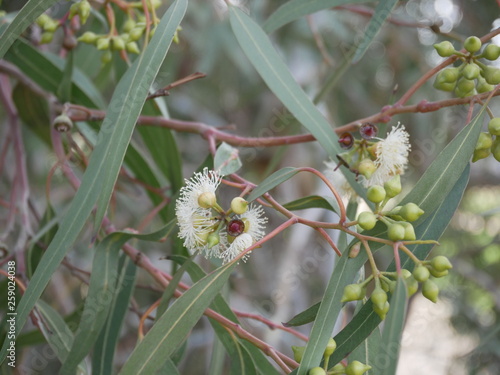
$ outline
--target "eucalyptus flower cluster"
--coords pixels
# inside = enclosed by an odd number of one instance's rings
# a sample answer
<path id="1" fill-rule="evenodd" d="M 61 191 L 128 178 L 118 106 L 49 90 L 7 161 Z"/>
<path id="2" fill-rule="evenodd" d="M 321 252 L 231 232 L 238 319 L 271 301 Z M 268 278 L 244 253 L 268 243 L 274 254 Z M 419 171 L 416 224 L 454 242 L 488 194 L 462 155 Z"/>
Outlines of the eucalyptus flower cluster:
<path id="1" fill-rule="evenodd" d="M 262 205 L 250 204 L 241 197 L 232 198 L 230 209 L 224 210 L 217 201 L 216 192 L 221 182 L 221 178 L 217 172 L 205 169 L 201 172 L 195 173 L 193 177 L 186 181 L 186 185 L 181 189 L 179 198 L 176 203 L 176 215 L 179 228 L 179 238 L 184 239 L 184 246 L 192 252 L 201 252 L 208 258 L 214 257 L 222 259 L 224 264 L 231 261 L 265 235 L 264 229 L 267 222 Z M 242 259 L 246 261 L 248 253 Z"/>
<path id="2" fill-rule="evenodd" d="M 485 64 L 478 60 L 483 59 L 491 61 L 497 60 L 500 55 L 500 47 L 494 44 L 490 43 L 480 52 L 482 45 L 481 40 L 475 36 L 470 36 L 464 41 L 463 46 L 467 53 L 463 53 L 455 49 L 450 41 L 444 41 L 433 46 L 441 57 L 458 56 L 459 65 L 441 70 L 435 78 L 434 87 L 440 90 L 454 92 L 457 97 L 466 97 L 486 92 L 492 91 L 495 85 L 500 84 L 500 69 Z"/>
<path id="3" fill-rule="evenodd" d="M 408 157 L 411 146 L 409 142 L 409 135 L 406 131 L 404 126 L 399 123 L 393 127 L 385 139 L 376 137 L 378 130 L 377 126 L 370 123 L 365 123 L 359 129 L 359 133 L 362 139 L 355 139 L 351 133 L 346 132 L 339 137 L 340 146 L 345 149 L 349 150 L 337 156 L 341 165 L 346 165 L 354 174 L 363 176 L 363 183 L 365 187 L 376 185 L 380 185 L 392 178 L 393 176 L 403 174 L 408 162 Z"/>
<path id="4" fill-rule="evenodd" d="M 500 117 L 495 117 L 490 120 L 488 124 L 488 131 L 480 133 L 479 137 L 474 150 L 472 161 L 473 162 L 486 158 L 491 155 L 498 161 L 500 161 Z"/>

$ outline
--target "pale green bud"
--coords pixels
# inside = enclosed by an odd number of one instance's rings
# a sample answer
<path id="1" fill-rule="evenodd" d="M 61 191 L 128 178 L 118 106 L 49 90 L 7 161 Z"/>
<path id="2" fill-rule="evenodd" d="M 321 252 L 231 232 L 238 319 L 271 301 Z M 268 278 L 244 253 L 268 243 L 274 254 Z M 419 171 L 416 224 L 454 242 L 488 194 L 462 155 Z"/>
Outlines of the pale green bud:
<path id="1" fill-rule="evenodd" d="M 248 210 L 248 202 L 244 199 L 241 197 L 235 197 L 231 202 L 231 208 L 234 213 L 238 215 L 240 215 L 244 213 Z"/>
<path id="2" fill-rule="evenodd" d="M 439 290 L 438 286 L 431 280 L 429 279 L 424 282 L 422 286 L 422 293 L 424 297 L 435 303 L 436 303 L 438 298 Z"/>
<path id="3" fill-rule="evenodd" d="M 427 267 L 423 266 L 424 265 L 420 265 L 416 267 L 413 272 L 413 276 L 417 282 L 424 282 L 429 279 L 430 273 Z"/>
<path id="4" fill-rule="evenodd" d="M 456 51 L 450 41 L 444 41 L 433 45 L 439 55 L 442 57 L 448 57 L 455 53 Z"/>
<path id="5" fill-rule="evenodd" d="M 368 188 L 367 193 L 367 199 L 374 203 L 378 203 L 382 202 L 385 198 L 386 197 L 386 193 L 383 187 L 377 185 L 373 185 Z"/>
<path id="6" fill-rule="evenodd" d="M 211 192 L 204 192 L 198 196 L 198 205 L 201 207 L 206 209 L 214 207 L 216 205 L 217 201 L 215 194 Z"/>
<path id="7" fill-rule="evenodd" d="M 494 44 L 488 44 L 485 48 L 482 53 L 482 57 L 486 58 L 488 60 L 493 61 L 497 59 L 500 55 L 500 47 Z"/>
<path id="8" fill-rule="evenodd" d="M 390 198 L 392 198 L 398 195 L 402 190 L 400 175 L 395 175 L 395 176 L 391 178 L 391 179 L 384 183 L 384 188 L 386 192 L 386 196 Z"/>
<path id="9" fill-rule="evenodd" d="M 478 37 L 474 36 L 471 36 L 467 38 L 464 43 L 464 47 L 468 52 L 473 53 L 474 53 L 480 50 L 482 45 L 482 43 L 480 39 Z"/>

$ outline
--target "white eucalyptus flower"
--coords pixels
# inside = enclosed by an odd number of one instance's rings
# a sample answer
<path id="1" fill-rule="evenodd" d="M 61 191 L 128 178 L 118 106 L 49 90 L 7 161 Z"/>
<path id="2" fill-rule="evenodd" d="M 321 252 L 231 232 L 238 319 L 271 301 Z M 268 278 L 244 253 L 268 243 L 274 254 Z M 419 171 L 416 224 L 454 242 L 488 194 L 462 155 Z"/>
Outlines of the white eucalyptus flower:
<path id="1" fill-rule="evenodd" d="M 251 246 L 254 242 L 254 241 L 250 234 L 246 233 L 242 233 L 241 235 L 237 236 L 228 248 L 219 256 L 223 259 L 223 263 L 225 264 L 230 262 L 245 250 Z M 246 254 L 243 258 L 244 263 L 250 254 Z"/>
<path id="2" fill-rule="evenodd" d="M 220 177 L 216 172 L 205 169 L 201 172 L 197 172 L 190 180 L 186 180 L 186 185 L 180 191 L 180 195 L 176 203 L 176 213 L 179 229 L 179 238 L 184 239 L 184 246 L 190 250 L 194 251 L 203 249 L 206 243 L 206 240 L 213 228 L 214 223 L 211 209 L 201 207 L 197 199 L 202 195 L 206 193 L 215 195 L 215 192 L 221 181 Z"/>
<path id="3" fill-rule="evenodd" d="M 340 169 L 336 169 L 338 164 L 331 160 L 323 162 L 327 168 L 323 172 L 326 178 L 330 181 L 342 198 L 348 200 L 352 198 L 357 197 L 356 193 L 349 183 Z"/>
<path id="4" fill-rule="evenodd" d="M 377 158 L 374 162 L 377 167 L 377 169 L 369 179 L 365 179 L 363 183 L 367 187 L 374 185 L 382 185 L 392 177 L 397 174 L 402 174 L 406 168 L 408 161 L 408 157 L 411 146 L 409 142 L 409 135 L 404 126 L 399 124 L 392 129 L 385 139 L 381 139 L 376 145 L 376 154 Z"/>

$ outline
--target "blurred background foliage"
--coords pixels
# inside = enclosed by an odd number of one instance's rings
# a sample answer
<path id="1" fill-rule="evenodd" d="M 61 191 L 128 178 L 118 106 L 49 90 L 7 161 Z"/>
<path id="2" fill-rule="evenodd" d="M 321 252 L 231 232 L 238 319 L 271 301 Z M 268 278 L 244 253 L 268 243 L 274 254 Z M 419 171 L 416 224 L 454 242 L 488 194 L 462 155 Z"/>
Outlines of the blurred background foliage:
<path id="1" fill-rule="evenodd" d="M 296 79 L 316 102 L 331 123 L 338 126 L 375 113 L 398 98 L 426 71 L 441 61 L 431 44 L 444 40 L 461 40 L 470 35 L 482 36 L 500 24 L 499 3 L 494 1 L 464 0 L 408 0 L 400 3 L 362 60 L 354 66 L 342 66 L 351 48 L 361 37 L 370 16 L 362 13 L 373 8 L 373 3 L 357 4 L 351 8 L 325 10 L 286 25 L 270 35 Z M 207 77 L 174 89 L 165 100 L 171 117 L 226 128 L 241 136 L 280 136 L 304 132 L 264 84 L 243 54 L 231 32 L 223 1 L 192 0 L 183 23 L 179 44 L 173 45 L 158 76 L 155 89 L 196 71 L 204 72 Z M 454 326 L 457 337 L 456 346 L 462 340 L 472 343 L 470 350 L 456 358 L 446 358 L 446 369 L 432 374 L 463 374 L 494 375 L 500 367 L 500 165 L 492 157 L 472 165 L 471 180 L 459 210 L 434 253 L 449 256 L 455 266 L 449 278 L 439 279 L 443 298 L 452 308 L 441 324 Z M 241 310 L 263 315 L 277 322 L 286 320 L 316 302 L 330 273 L 333 257 L 311 230 L 305 229 L 292 233 L 286 233 L 256 252 L 233 276 L 227 292 L 233 306 Z M 431 113 L 399 115 L 391 120 L 390 125 L 401 121 L 411 134 L 410 167 L 403 180 L 408 190 L 439 152 L 464 125 L 468 107 L 450 107 Z M 256 183 L 280 166 L 311 166 L 323 170 L 326 156 L 315 143 L 260 149 L 239 149 L 243 164 L 242 176 Z M 31 202 L 40 214 L 46 209 L 45 184 L 49 170 L 56 161 L 54 154 L 30 123 L 26 123 L 23 136 L 28 159 Z M 94 82 L 107 100 L 126 67 L 116 52 L 111 63 L 103 65 L 100 60 L 102 52 L 81 42 L 76 48 L 75 64 Z M 76 277 L 73 268 L 62 266 L 44 295 L 70 322 L 81 306 L 85 288 L 86 275 Z M 112 203 L 113 217 L 117 227 L 135 227 L 153 207 L 143 189 L 127 181 L 119 180 L 118 193 Z M 213 335 L 207 320 L 201 320 L 190 339 L 182 366 L 184 373 L 203 374 L 211 352 Z M 184 177 L 188 177 L 205 160 L 209 146 L 200 136 L 184 133 L 174 133 L 182 156 Z M 298 177 L 277 189 L 276 196 L 284 202 L 322 189 L 309 177 Z M 74 192 L 59 172 L 52 179 L 50 195 L 56 214 L 63 209 Z M 285 1 L 253 0 L 240 2 L 261 25 Z M 141 311 L 158 298 L 159 291 L 149 287 L 151 279 L 142 274 L 138 279 L 139 290 L 134 297 L 134 310 Z M 250 321 L 248 326 L 281 350 L 290 353 L 290 345 L 301 345 L 282 333 L 269 332 L 264 326 Z M 87 251 L 91 231 L 87 231 L 67 260 L 82 269 L 89 269 L 91 259 Z M 23 353 L 29 357 L 44 350 L 43 338 L 33 330 L 19 338 L 18 347 L 33 345 Z M 126 354 L 134 344 L 138 315 L 130 314 L 120 345 Z M 431 101 L 448 98 L 450 94 L 436 91 L 430 81 L 410 100 L 413 105 L 424 99 Z M 8 202 L 9 186 L 15 173 L 7 163 L 0 178 L 1 199 Z M 154 243 L 144 250 L 168 271 L 170 262 L 159 260 L 169 249 Z M 105 32 L 107 26 L 95 11 L 81 31 Z M 47 53 L 61 54 L 61 35 L 58 31 L 52 44 L 39 46 Z M 13 13 L 23 5 L 24 1 L 4 0 L 0 9 Z M 400 375 L 418 374 L 419 363 L 401 363 Z M 41 32 L 34 25 L 23 36 L 36 45 Z M 62 2 L 50 12 L 53 18 L 61 17 L 70 5 Z M 438 333 L 426 330 L 424 325 L 420 333 L 429 341 Z M 490 109 L 500 117 L 500 107 L 494 99 Z M 57 369 L 57 361 L 53 360 L 41 373 Z M 0 207 L 0 223 L 5 221 L 6 209 Z M 310 262 L 312 248 L 318 248 L 317 257 Z M 270 228 L 275 225 L 277 217 L 271 217 Z M 279 264 L 278 269 L 268 269 L 269 264 Z M 432 363 L 444 358 L 427 358 Z M 312 209 L 310 215 L 324 215 Z M 118 357 L 116 362 L 121 363 L 127 358 Z"/>

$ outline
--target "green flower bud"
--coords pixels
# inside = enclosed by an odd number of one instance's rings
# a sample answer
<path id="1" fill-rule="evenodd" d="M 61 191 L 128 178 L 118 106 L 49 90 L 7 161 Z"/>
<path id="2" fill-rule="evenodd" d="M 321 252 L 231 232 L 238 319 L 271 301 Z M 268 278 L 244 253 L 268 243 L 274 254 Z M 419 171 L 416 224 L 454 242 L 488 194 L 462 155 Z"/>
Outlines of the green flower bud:
<path id="1" fill-rule="evenodd" d="M 36 22 L 39 26 L 43 28 L 46 23 L 53 20 L 45 13 L 43 13 L 37 18 Z"/>
<path id="2" fill-rule="evenodd" d="M 120 51 L 125 49 L 125 41 L 120 37 L 113 37 L 111 40 L 111 47 L 113 50 L 117 50 Z"/>
<path id="3" fill-rule="evenodd" d="M 83 43 L 94 44 L 98 38 L 98 35 L 90 31 L 87 31 L 78 38 L 77 40 L 83 42 Z"/>
<path id="4" fill-rule="evenodd" d="M 108 50 L 110 46 L 110 38 L 106 37 L 101 37 L 97 39 L 96 44 L 98 50 Z"/>
<path id="5" fill-rule="evenodd" d="M 370 159 L 366 158 L 368 159 L 363 159 L 359 164 L 357 170 L 358 168 L 359 173 L 365 177 L 367 179 L 369 179 L 377 169 L 377 167 L 374 162 Z"/>
<path id="6" fill-rule="evenodd" d="M 416 236 L 413 225 L 409 223 L 405 222 L 403 222 L 400 224 L 404 226 L 405 232 L 404 240 L 407 241 L 414 241 L 416 240 Z"/>
<path id="7" fill-rule="evenodd" d="M 206 209 L 214 207 L 216 205 L 217 201 L 215 194 L 211 192 L 205 192 L 199 195 L 197 200 L 199 206 Z"/>
<path id="8" fill-rule="evenodd" d="M 468 63 L 462 71 L 462 76 L 469 80 L 473 80 L 480 76 L 480 69 L 478 65 L 474 63 Z"/>
<path id="9" fill-rule="evenodd" d="M 479 51 L 482 45 L 482 43 L 478 37 L 474 36 L 471 36 L 467 38 L 464 43 L 464 47 L 468 52 L 473 53 Z"/>
<path id="10" fill-rule="evenodd" d="M 72 129 L 73 125 L 73 123 L 71 119 L 65 114 L 61 114 L 55 118 L 52 124 L 52 125 L 56 131 L 61 132 L 66 132 Z"/>
<path id="11" fill-rule="evenodd" d="M 345 372 L 346 366 L 345 366 L 341 363 L 339 363 L 337 364 L 330 369 L 331 373 L 336 374 L 344 374 Z"/>
<path id="12" fill-rule="evenodd" d="M 459 77 L 460 73 L 460 69 L 452 67 L 454 68 L 446 68 L 438 73 L 438 77 L 440 75 L 443 82 L 449 83 L 453 83 L 457 81 Z M 478 68 L 478 75 L 479 73 L 479 66 Z"/>
<path id="13" fill-rule="evenodd" d="M 137 26 L 130 30 L 129 34 L 131 42 L 132 41 L 136 41 L 140 39 L 144 33 L 145 27 Z"/>
<path id="14" fill-rule="evenodd" d="M 487 132 L 481 132 L 479 136 L 478 140 L 475 147 L 475 150 L 490 149 L 493 144 L 493 139 L 491 134 Z"/>
<path id="15" fill-rule="evenodd" d="M 149 35 L 150 39 L 151 38 L 154 36 L 156 29 L 156 27 L 155 27 L 151 29 Z"/>
<path id="16" fill-rule="evenodd" d="M 388 299 L 387 294 L 380 286 L 376 286 L 371 295 L 370 298 L 372 302 L 378 309 L 382 310 L 384 307 L 387 300 Z"/>
<path id="17" fill-rule="evenodd" d="M 405 237 L 405 229 L 402 225 L 398 223 L 393 223 L 395 224 L 390 224 L 388 227 L 388 237 L 391 241 L 395 241 L 394 242 L 403 240 Z"/>
<path id="18" fill-rule="evenodd" d="M 53 39 L 54 33 L 52 32 L 43 32 L 41 35 L 40 43 L 42 44 L 46 44 L 50 43 Z"/>
<path id="19" fill-rule="evenodd" d="M 472 162 L 476 162 L 479 160 L 487 158 L 491 153 L 491 149 L 480 149 L 478 150 L 474 150 L 472 160 Z"/>
<path id="20" fill-rule="evenodd" d="M 391 198 L 395 197 L 396 196 L 402 191 L 402 187 L 400 177 L 400 175 L 395 175 L 395 176 L 391 178 L 391 179 L 384 183 L 384 188 L 386 192 L 386 197 Z"/>
<path id="21" fill-rule="evenodd" d="M 364 298 L 366 294 L 366 289 L 359 284 L 348 284 L 344 289 L 343 295 L 341 299 L 341 303 L 358 300 L 360 300 Z"/>
<path id="22" fill-rule="evenodd" d="M 86 0 L 84 0 L 80 2 L 79 13 L 81 24 L 85 24 L 87 20 L 90 15 L 91 11 L 91 7 L 90 3 Z"/>
<path id="23" fill-rule="evenodd" d="M 451 83 L 447 83 L 436 79 L 434 82 L 433 87 L 439 90 L 450 92 L 454 90 L 456 86 L 456 84 L 455 82 Z"/>
<path id="24" fill-rule="evenodd" d="M 418 283 L 413 276 L 411 276 L 405 280 L 408 294 L 408 296 L 410 296 L 416 293 L 418 289 Z"/>
<path id="25" fill-rule="evenodd" d="M 303 357 L 303 354 L 305 350 L 305 347 L 303 346 L 291 346 L 292 352 L 293 350 L 294 360 L 299 363 L 300 363 Z"/>
<path id="26" fill-rule="evenodd" d="M 386 197 L 386 193 L 383 187 L 382 186 L 374 185 L 375 186 L 370 186 L 367 191 L 367 199 L 374 203 L 378 203 L 382 202 L 385 198 Z"/>
<path id="27" fill-rule="evenodd" d="M 73 3 L 69 8 L 69 14 L 68 18 L 71 19 L 78 14 L 78 13 L 80 9 L 80 4 L 79 2 L 77 3 Z"/>
<path id="28" fill-rule="evenodd" d="M 327 375 L 326 371 L 321 367 L 313 367 L 315 368 L 310 369 L 308 373 L 308 375 Z"/>
<path id="29" fill-rule="evenodd" d="M 438 298 L 439 290 L 438 286 L 431 280 L 429 279 L 424 282 L 422 286 L 422 293 L 424 297 L 435 303 L 436 303 Z"/>
<path id="30" fill-rule="evenodd" d="M 379 316 L 381 320 L 384 320 L 390 308 L 390 306 L 389 302 L 386 302 L 382 308 L 377 307 L 379 306 L 373 305 L 373 311 Z"/>
<path id="31" fill-rule="evenodd" d="M 383 278 L 381 278 L 381 286 L 384 291 L 389 293 L 393 293 L 395 290 L 396 286 L 396 282 L 392 280 Z"/>
<path id="32" fill-rule="evenodd" d="M 427 267 L 423 266 L 424 265 L 420 265 L 416 267 L 413 272 L 413 276 L 417 282 L 424 282 L 429 279 L 430 273 Z"/>
<path id="33" fill-rule="evenodd" d="M 488 132 L 492 135 L 499 136 L 500 134 L 500 117 L 496 117 L 496 118 L 491 119 L 488 124 Z"/>
<path id="34" fill-rule="evenodd" d="M 500 69 L 489 66 L 485 66 L 482 70 L 483 77 L 485 78 L 486 82 L 492 85 L 496 85 L 500 83 Z"/>
<path id="35" fill-rule="evenodd" d="M 126 20 L 123 25 L 123 31 L 127 33 L 131 31 L 136 25 L 136 23 L 132 18 L 131 20 L 130 18 Z"/>
<path id="36" fill-rule="evenodd" d="M 49 32 L 53 32 L 57 30 L 57 29 L 60 25 L 60 23 L 54 20 L 50 19 L 44 24 L 43 29 L 44 31 Z"/>
<path id="37" fill-rule="evenodd" d="M 500 55 L 500 47 L 494 44 L 488 44 L 485 48 L 482 53 L 482 57 L 486 58 L 488 60 L 493 61 L 497 59 Z"/>
<path id="38" fill-rule="evenodd" d="M 239 215 L 245 213 L 248 209 L 248 202 L 244 199 L 240 197 L 235 197 L 231 202 L 231 208 L 234 213 Z"/>
<path id="39" fill-rule="evenodd" d="M 220 237 L 218 233 L 216 232 L 212 232 L 214 233 L 210 233 L 207 238 L 207 243 L 208 249 L 210 249 L 220 243 Z"/>
<path id="40" fill-rule="evenodd" d="M 414 203 L 407 203 L 407 204 L 403 206 L 399 212 L 399 215 L 405 220 L 409 222 L 413 222 L 419 219 L 424 212 L 419 206 Z"/>
<path id="41" fill-rule="evenodd" d="M 101 57 L 101 61 L 104 65 L 105 64 L 109 63 L 112 59 L 112 52 L 108 50 L 106 50 Z"/>
<path id="42" fill-rule="evenodd" d="M 361 375 L 372 368 L 371 366 L 362 363 L 356 360 L 355 360 L 348 364 L 346 368 L 346 375 Z"/>
<path id="43" fill-rule="evenodd" d="M 373 228 L 376 225 L 377 219 L 375 215 L 371 212 L 367 211 L 359 214 L 358 219 L 358 224 L 361 228 L 365 230 L 369 230 Z"/>
<path id="44" fill-rule="evenodd" d="M 141 52 L 139 49 L 139 47 L 136 42 L 128 42 L 125 47 L 127 50 L 127 52 L 131 53 L 140 54 Z"/>
<path id="45" fill-rule="evenodd" d="M 437 44 L 434 44 L 434 47 L 439 55 L 442 57 L 448 57 L 454 54 L 456 51 L 450 41 L 444 41 Z"/>
<path id="46" fill-rule="evenodd" d="M 431 267 L 439 272 L 448 270 L 454 267 L 452 265 L 448 258 L 442 255 L 440 255 L 435 257 L 431 260 Z"/>
<path id="47" fill-rule="evenodd" d="M 459 79 L 457 83 L 457 90 L 459 90 L 462 92 L 468 92 L 472 91 L 475 87 L 475 82 L 472 80 L 467 79 L 464 77 L 463 77 Z"/>
<path id="48" fill-rule="evenodd" d="M 482 77 L 478 77 L 478 81 L 477 88 L 478 93 L 490 92 L 491 91 L 494 89 L 494 86 L 487 83 Z"/>
<path id="49" fill-rule="evenodd" d="M 324 353 L 324 357 L 330 357 L 336 349 L 337 345 L 334 339 L 332 338 L 330 338 L 328 343 L 325 349 Z"/>
<path id="50" fill-rule="evenodd" d="M 405 279 L 407 279 L 411 277 L 412 276 L 411 272 L 407 269 L 402 269 L 401 272 L 402 277 Z"/>
<path id="51" fill-rule="evenodd" d="M 429 270 L 431 275 L 436 278 L 440 278 L 448 275 L 449 273 L 449 271 L 448 270 L 442 271 L 437 271 L 433 268 L 432 268 Z"/>
<path id="52" fill-rule="evenodd" d="M 500 162 L 500 142 L 496 142 L 500 139 L 498 136 L 497 139 L 494 143 L 491 149 L 491 153 L 492 153 L 494 158 L 498 161 Z"/>

